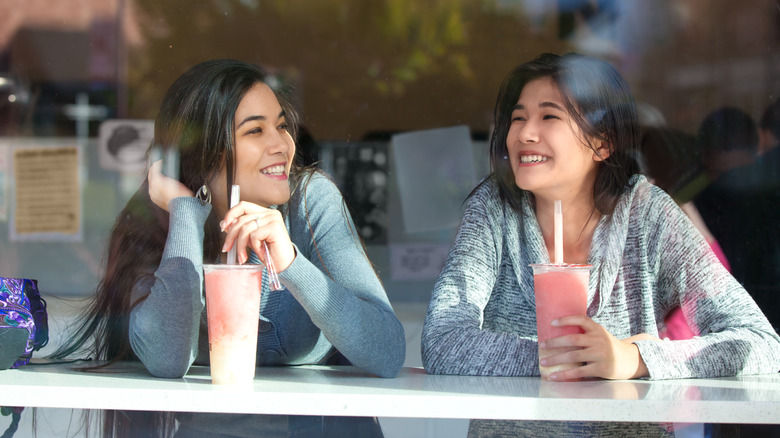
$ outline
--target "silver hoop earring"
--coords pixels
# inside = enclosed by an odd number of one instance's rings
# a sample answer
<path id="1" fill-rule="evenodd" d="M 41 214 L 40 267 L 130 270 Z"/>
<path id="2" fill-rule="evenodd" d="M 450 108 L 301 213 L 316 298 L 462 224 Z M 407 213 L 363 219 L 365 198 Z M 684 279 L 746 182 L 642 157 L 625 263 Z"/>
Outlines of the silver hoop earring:
<path id="1" fill-rule="evenodd" d="M 504 160 L 508 159 L 508 157 L 509 156 L 505 155 L 503 157 Z"/>
<path id="2" fill-rule="evenodd" d="M 211 198 L 211 193 L 208 189 L 208 188 L 206 184 L 205 184 L 199 188 L 195 195 L 196 198 L 203 202 L 211 204 L 212 196 Z"/>

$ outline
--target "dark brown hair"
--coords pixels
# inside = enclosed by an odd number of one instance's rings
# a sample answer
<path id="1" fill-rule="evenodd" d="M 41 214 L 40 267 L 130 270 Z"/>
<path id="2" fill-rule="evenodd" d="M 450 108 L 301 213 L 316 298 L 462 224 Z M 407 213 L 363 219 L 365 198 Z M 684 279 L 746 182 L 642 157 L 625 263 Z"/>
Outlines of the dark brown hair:
<path id="1" fill-rule="evenodd" d="M 608 214 L 612 212 L 619 195 L 624 191 L 630 177 L 639 171 L 636 155 L 639 142 L 639 125 L 635 103 L 627 83 L 610 64 L 592 57 L 571 53 L 562 56 L 546 53 L 531 61 L 520 65 L 511 71 L 501 85 L 494 111 L 494 122 L 495 128 L 490 141 L 491 178 L 498 184 L 500 196 L 518 212 L 523 191 L 517 187 L 507 155 L 507 137 L 511 123 L 511 114 L 525 85 L 533 80 L 545 77 L 551 78 L 559 89 L 564 101 L 567 111 L 586 137 L 603 141 L 609 150 L 609 156 L 599 164 L 593 195 L 596 207 L 601 213 Z M 598 153 L 593 145 L 587 144 L 591 149 Z"/>

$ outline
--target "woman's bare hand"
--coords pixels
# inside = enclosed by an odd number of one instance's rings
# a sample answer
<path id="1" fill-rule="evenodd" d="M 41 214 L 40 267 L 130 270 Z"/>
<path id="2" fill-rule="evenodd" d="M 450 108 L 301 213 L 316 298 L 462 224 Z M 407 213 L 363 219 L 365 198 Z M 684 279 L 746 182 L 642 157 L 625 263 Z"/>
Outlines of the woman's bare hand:
<path id="1" fill-rule="evenodd" d="M 169 211 L 169 204 L 171 200 L 177 197 L 187 196 L 192 197 L 193 195 L 192 191 L 178 181 L 163 175 L 161 170 L 162 166 L 162 160 L 154 162 L 151 166 L 148 173 L 149 189 L 149 195 L 151 200 L 159 207 L 166 211 Z"/>
<path id="2" fill-rule="evenodd" d="M 568 370 L 556 372 L 550 375 L 550 380 L 573 380 L 592 377 L 608 379 L 632 379 L 647 376 L 648 372 L 646 366 L 639 353 L 639 348 L 632 342 L 642 340 L 658 340 L 647 334 L 639 334 L 623 340 L 617 339 L 603 327 L 586 316 L 566 316 L 553 321 L 553 325 L 564 326 L 580 326 L 583 330 L 584 334 L 570 334 L 546 340 L 540 347 L 548 349 L 566 347 L 579 347 L 576 349 L 542 359 L 541 364 L 545 366 L 550 366 L 568 363 L 579 363 L 583 365 Z"/>
<path id="3" fill-rule="evenodd" d="M 227 233 L 222 252 L 227 252 L 235 244 L 238 262 L 242 264 L 248 260 L 246 248 L 250 246 L 263 263 L 264 252 L 260 249 L 264 240 L 277 271 L 281 272 L 291 264 L 296 254 L 280 212 L 274 209 L 266 208 L 246 201 L 242 201 L 228 211 L 220 225 L 223 231 Z"/>

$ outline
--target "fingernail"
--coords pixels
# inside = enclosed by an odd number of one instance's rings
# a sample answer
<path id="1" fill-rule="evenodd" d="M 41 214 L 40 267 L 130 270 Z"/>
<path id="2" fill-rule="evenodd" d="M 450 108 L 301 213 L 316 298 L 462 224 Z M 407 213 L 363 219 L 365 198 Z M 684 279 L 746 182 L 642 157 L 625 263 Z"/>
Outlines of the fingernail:
<path id="1" fill-rule="evenodd" d="M 223 233 L 225 231 L 224 226 L 224 220 L 223 220 L 219 222 L 220 229 Z"/>
<path id="2" fill-rule="evenodd" d="M 544 366 L 548 365 L 547 364 L 547 360 L 546 358 L 542 358 L 541 360 L 540 358 L 540 364 Z"/>
<path id="3" fill-rule="evenodd" d="M 539 343 L 539 348 L 543 348 L 542 349 L 546 348 L 546 341 L 542 341 L 540 342 Z"/>
<path id="4" fill-rule="evenodd" d="M 554 326 L 558 326 L 559 324 L 559 320 L 557 319 L 555 319 L 551 321 L 551 325 Z"/>

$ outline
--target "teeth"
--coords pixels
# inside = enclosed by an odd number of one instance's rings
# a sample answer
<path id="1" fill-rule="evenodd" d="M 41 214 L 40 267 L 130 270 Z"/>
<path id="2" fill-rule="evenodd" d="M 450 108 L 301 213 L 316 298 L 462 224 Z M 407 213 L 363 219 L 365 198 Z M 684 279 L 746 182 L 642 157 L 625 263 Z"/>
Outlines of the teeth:
<path id="1" fill-rule="evenodd" d="M 526 163 L 543 162 L 548 160 L 549 158 L 539 155 L 521 155 L 520 159 L 522 163 Z"/>
<path id="2" fill-rule="evenodd" d="M 261 171 L 261 173 L 271 175 L 283 175 L 285 171 L 285 166 L 281 165 L 276 165 L 278 166 L 271 166 L 266 168 Z"/>

